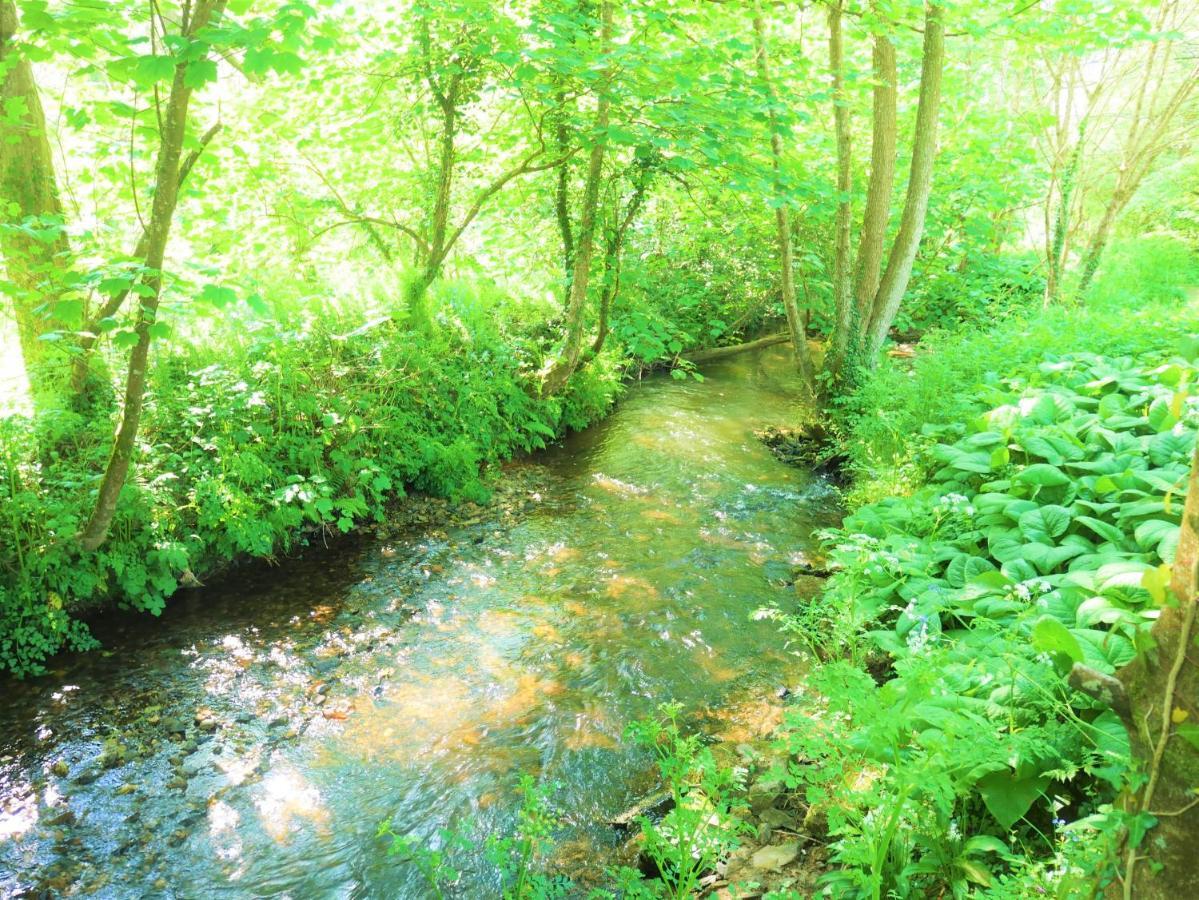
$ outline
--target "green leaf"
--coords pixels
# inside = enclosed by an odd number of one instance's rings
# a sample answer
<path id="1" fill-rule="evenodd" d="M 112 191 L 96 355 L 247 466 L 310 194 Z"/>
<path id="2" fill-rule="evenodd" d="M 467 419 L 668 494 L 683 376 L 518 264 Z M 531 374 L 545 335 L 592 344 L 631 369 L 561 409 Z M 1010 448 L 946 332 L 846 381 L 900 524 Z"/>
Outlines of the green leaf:
<path id="1" fill-rule="evenodd" d="M 1044 463 L 1039 463 L 1027 467 L 1014 476 L 1014 480 L 1019 483 L 1039 487 L 1064 485 L 1070 483 L 1070 478 L 1056 466 Z"/>
<path id="2" fill-rule="evenodd" d="M 1189 458 L 1195 446 L 1195 435 L 1191 432 L 1168 431 L 1154 436 L 1149 443 L 1149 458 L 1155 465 L 1164 466 L 1171 462 L 1182 462 Z"/>
<path id="3" fill-rule="evenodd" d="M 1116 526 L 1098 519 L 1087 516 L 1079 516 L 1074 520 L 1087 528 L 1103 539 L 1112 543 L 1119 544 L 1124 536 L 1123 532 Z"/>
<path id="4" fill-rule="evenodd" d="M 991 562 L 983 557 L 966 554 L 959 554 L 952 559 L 946 568 L 945 578 L 954 587 L 962 587 L 971 579 L 985 572 L 992 571 L 996 568 Z"/>
<path id="5" fill-rule="evenodd" d="M 221 308 L 237 300 L 237 294 L 233 289 L 215 284 L 207 284 L 202 289 L 197 299 L 210 304 L 217 308 Z"/>
<path id="6" fill-rule="evenodd" d="M 1022 778 L 1018 778 L 1010 771 L 988 773 L 975 784 L 989 811 L 1005 830 L 1010 830 L 1015 823 L 1024 816 L 1049 783 L 1049 777 L 1045 775 Z"/>
<path id="7" fill-rule="evenodd" d="M 1071 662 L 1082 662 L 1084 658 L 1083 650 L 1077 638 L 1058 620 L 1049 616 L 1043 616 L 1035 624 L 1032 631 L 1032 644 L 1039 651 L 1054 654 L 1062 654 L 1069 658 Z"/>
<path id="8" fill-rule="evenodd" d="M 1065 533 L 1071 524 L 1072 518 L 1070 510 L 1064 507 L 1055 505 L 1046 505 L 1021 514 L 1018 522 L 1021 533 L 1030 541 L 1048 544 Z"/>
<path id="9" fill-rule="evenodd" d="M 138 86 L 148 88 L 157 83 L 173 78 L 177 61 L 173 57 L 157 55 L 138 56 L 132 72 L 132 79 Z"/>
<path id="10" fill-rule="evenodd" d="M 1169 596 L 1169 588 L 1172 574 L 1171 567 L 1167 565 L 1162 565 L 1146 570 L 1142 576 L 1141 585 L 1150 595 L 1156 606 L 1164 606 Z"/>
<path id="11" fill-rule="evenodd" d="M 217 80 L 218 69 L 215 61 L 205 58 L 189 61 L 185 72 L 184 79 L 185 85 L 194 89 Z"/>
<path id="12" fill-rule="evenodd" d="M 1175 733 L 1180 737 L 1192 745 L 1194 748 L 1199 749 L 1199 724 L 1191 723 L 1187 722 L 1176 726 Z"/>

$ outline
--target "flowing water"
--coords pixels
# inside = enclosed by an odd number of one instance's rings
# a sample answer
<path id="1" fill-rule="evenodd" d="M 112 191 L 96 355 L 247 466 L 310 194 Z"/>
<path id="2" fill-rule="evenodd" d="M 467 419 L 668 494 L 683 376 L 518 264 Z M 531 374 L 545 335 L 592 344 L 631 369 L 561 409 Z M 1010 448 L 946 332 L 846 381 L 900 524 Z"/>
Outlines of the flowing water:
<path id="1" fill-rule="evenodd" d="M 463 875 L 457 896 L 495 897 L 497 874 L 481 852 L 482 836 L 510 832 L 522 772 L 541 779 L 563 818 L 563 854 L 597 865 L 618 837 L 603 823 L 653 787 L 651 760 L 621 739 L 626 725 L 671 699 L 695 716 L 784 684 L 790 664 L 771 623 L 753 619 L 754 609 L 793 597 L 786 585 L 795 563 L 816 544 L 811 532 L 835 519 L 833 494 L 821 480 L 777 461 L 753 435 L 754 428 L 795 420 L 797 396 L 784 351 L 775 349 L 711 365 L 703 383 L 654 377 L 632 388 L 610 419 L 531 459 L 506 466 L 501 502 L 403 529 L 384 538 L 356 537 L 273 566 L 245 566 L 216 585 L 182 593 L 161 620 L 127 616 L 97 626 L 106 650 L 59 660 L 49 676 L 5 684 L 0 703 L 0 896 L 201 897 L 429 897 L 415 866 L 387 853 L 379 822 L 433 843 L 447 826 L 472 836 L 453 858 Z"/>

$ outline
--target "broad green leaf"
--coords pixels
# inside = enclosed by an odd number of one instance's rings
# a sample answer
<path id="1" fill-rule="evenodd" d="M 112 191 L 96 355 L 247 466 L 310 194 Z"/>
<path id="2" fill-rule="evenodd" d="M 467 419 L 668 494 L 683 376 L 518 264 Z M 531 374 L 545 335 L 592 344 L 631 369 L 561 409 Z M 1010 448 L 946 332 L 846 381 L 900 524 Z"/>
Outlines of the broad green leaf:
<path id="1" fill-rule="evenodd" d="M 1039 463 L 1027 467 L 1014 475 L 1013 480 L 1019 483 L 1037 487 L 1068 485 L 1070 478 L 1056 466 L 1045 463 Z"/>
<path id="2" fill-rule="evenodd" d="M 1002 771 L 989 774 L 980 779 L 976 785 L 989 811 L 1005 830 L 1010 830 L 1014 824 L 1026 814 L 1038 797 L 1042 794 L 1050 779 L 1047 775 L 1019 778 L 1009 771 Z"/>
<path id="3" fill-rule="evenodd" d="M 1072 519 L 1071 511 L 1063 506 L 1047 505 L 1024 512 L 1019 519 L 1019 529 L 1028 541 L 1049 544 L 1056 538 L 1064 534 L 1070 526 Z"/>
<path id="4" fill-rule="evenodd" d="M 1044 615 L 1035 623 L 1032 633 L 1032 643 L 1037 650 L 1053 654 L 1063 654 L 1073 662 L 1082 662 L 1084 658 L 1083 650 L 1077 638 L 1057 619 Z"/>

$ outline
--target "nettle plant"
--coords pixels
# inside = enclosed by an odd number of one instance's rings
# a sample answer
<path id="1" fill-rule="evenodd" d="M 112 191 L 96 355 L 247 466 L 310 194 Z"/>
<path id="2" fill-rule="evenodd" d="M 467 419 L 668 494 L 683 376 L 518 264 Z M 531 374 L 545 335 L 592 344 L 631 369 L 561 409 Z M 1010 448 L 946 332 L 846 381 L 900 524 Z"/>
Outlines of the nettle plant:
<path id="1" fill-rule="evenodd" d="M 882 684 L 849 662 L 826 665 L 813 680 L 821 715 L 793 719 L 787 739 L 793 761 L 788 777 L 828 819 L 839 870 L 828 882 L 844 894 L 876 897 L 940 889 L 957 894 L 994 883 L 1017 844 L 1036 857 L 1056 852 L 1063 833 L 1109 829 L 1118 822 L 1109 802 L 1129 775 L 1129 747 L 1123 726 L 1114 711 L 1069 687 L 1064 677 L 1077 662 L 1110 676 L 1149 643 L 1148 629 L 1166 597 L 1198 416 L 1186 390 L 1197 369 L 1185 361 L 1150 367 L 1133 359 L 1076 355 L 1041 364 L 1033 385 L 1014 382 L 989 390 L 994 407 L 969 425 L 934 429 L 928 484 L 917 493 L 864 506 L 829 536 L 835 573 L 818 608 L 842 610 L 856 633 L 850 656 L 886 676 Z M 830 619 L 815 610 L 799 630 Z"/>

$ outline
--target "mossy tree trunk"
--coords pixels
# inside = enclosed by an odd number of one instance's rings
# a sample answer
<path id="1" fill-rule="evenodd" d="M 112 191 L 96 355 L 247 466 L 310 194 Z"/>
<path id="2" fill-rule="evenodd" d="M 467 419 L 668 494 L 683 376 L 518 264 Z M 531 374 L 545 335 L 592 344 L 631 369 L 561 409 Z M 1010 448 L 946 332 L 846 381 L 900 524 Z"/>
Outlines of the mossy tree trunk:
<path id="1" fill-rule="evenodd" d="M 1199 840 L 1199 654 L 1196 648 L 1196 605 L 1199 594 L 1199 447 L 1193 458 L 1182 524 L 1182 532 L 1173 567 L 1170 588 L 1174 601 L 1164 607 L 1151 632 L 1155 648 L 1143 653 L 1117 674 L 1127 697 L 1126 723 L 1136 758 L 1141 762 L 1144 779 L 1139 789 L 1125 799 L 1125 810 L 1148 826 L 1150 817 L 1156 822 L 1141 842 L 1130 841 L 1124 851 L 1121 878 L 1109 886 L 1108 897 L 1130 900 L 1174 900 L 1199 896 L 1199 869 L 1193 859 Z"/>
<path id="2" fill-rule="evenodd" d="M 589 157 L 581 205 L 580 224 L 574 248 L 565 319 L 566 332 L 562 348 L 543 373 L 542 389 L 547 395 L 560 392 L 577 367 L 582 351 L 584 317 L 598 215 L 599 199 L 610 114 L 610 91 L 613 72 L 609 63 L 600 85 L 597 101 L 593 142 Z M 613 32 L 613 3 L 607 0 L 600 5 L 600 53 L 603 58 L 610 54 Z"/>
<path id="3" fill-rule="evenodd" d="M 859 332 L 869 320 L 872 304 L 881 279 L 885 239 L 889 221 L 897 151 L 897 68 L 895 47 L 884 32 L 874 37 L 872 56 L 874 85 L 872 92 L 872 132 L 870 173 L 857 255 L 854 283 L 857 319 L 856 327 Z M 854 337 L 860 341 L 860 333 Z"/>
<path id="4" fill-rule="evenodd" d="M 0 243 L 12 298 L 20 346 L 35 406 L 41 408 L 56 401 L 65 383 L 69 359 L 43 336 L 60 328 L 47 309 L 63 292 L 62 274 L 71 267 L 71 248 L 65 229 L 64 212 L 58 190 L 45 118 L 31 64 L 16 45 L 17 13 L 13 0 L 0 0 L 0 224 Z"/>
<path id="5" fill-rule="evenodd" d="M 653 175 L 653 169 L 635 162 L 632 191 L 626 204 L 622 209 L 619 202 L 619 190 L 612 204 L 611 221 L 605 232 L 605 242 L 603 272 L 601 280 L 597 332 L 591 348 L 592 355 L 601 353 L 609 332 L 611 309 L 620 291 L 623 254 L 626 235 L 644 205 Z"/>

